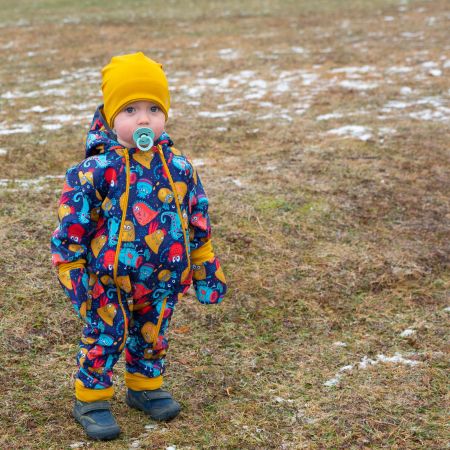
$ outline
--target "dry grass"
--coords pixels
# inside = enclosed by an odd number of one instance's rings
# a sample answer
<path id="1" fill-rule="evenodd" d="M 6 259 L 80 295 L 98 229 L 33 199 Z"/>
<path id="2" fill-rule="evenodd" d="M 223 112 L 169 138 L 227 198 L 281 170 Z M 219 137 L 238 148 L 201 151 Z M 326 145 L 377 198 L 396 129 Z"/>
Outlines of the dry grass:
<path id="1" fill-rule="evenodd" d="M 18 2 L 0 1 L 0 77 L 0 195 L 2 222 L 0 234 L 0 447 L 7 449 L 62 449 L 75 443 L 90 448 L 210 449 L 439 449 L 448 448 L 448 397 L 447 361 L 449 217 L 448 111 L 448 5 L 444 0 L 426 1 L 355 0 L 349 1 L 152 2 L 151 12 L 140 2 L 111 1 L 109 8 L 83 1 L 81 13 L 72 1 Z M 116 369 L 117 392 L 114 410 L 124 431 L 119 440 L 109 443 L 89 443 L 70 416 L 75 355 L 80 327 L 50 269 L 48 241 L 56 222 L 56 205 L 62 181 L 58 178 L 36 179 L 47 175 L 58 176 L 82 156 L 84 134 L 99 98 L 99 71 L 112 54 L 142 50 L 164 63 L 173 88 L 173 116 L 167 128 L 179 147 L 196 160 L 211 199 L 216 245 L 229 279 L 230 295 L 220 307 L 204 308 L 190 295 L 180 304 L 172 325 L 167 385 L 184 406 L 181 416 L 172 423 L 149 429 L 146 417 L 128 409 L 123 400 L 123 363 Z M 328 132 L 349 125 L 364 127 L 365 141 Z M 32 125 L 32 132 L 17 132 L 24 125 Z M 323 384 L 337 378 L 334 387 Z"/>

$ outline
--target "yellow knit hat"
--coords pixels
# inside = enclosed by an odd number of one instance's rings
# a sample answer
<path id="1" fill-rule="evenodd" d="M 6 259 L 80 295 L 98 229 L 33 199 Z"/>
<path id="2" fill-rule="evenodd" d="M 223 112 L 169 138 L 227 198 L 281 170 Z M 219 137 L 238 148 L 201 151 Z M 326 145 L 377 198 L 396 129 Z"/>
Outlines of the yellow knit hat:
<path id="1" fill-rule="evenodd" d="M 113 57 L 110 63 L 102 69 L 102 88 L 104 104 L 104 114 L 109 126 L 113 126 L 114 120 L 117 114 L 128 104 L 135 101 L 150 101 L 159 105 L 164 113 L 167 121 L 170 104 L 170 97 L 167 79 L 161 65 L 146 56 L 141 52 L 138 53 L 118 56 Z"/>

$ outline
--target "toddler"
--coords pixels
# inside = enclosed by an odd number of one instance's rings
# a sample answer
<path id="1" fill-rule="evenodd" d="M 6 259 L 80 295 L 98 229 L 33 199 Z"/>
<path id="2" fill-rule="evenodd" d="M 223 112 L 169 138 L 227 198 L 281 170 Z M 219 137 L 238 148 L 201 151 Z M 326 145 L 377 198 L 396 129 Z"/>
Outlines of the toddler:
<path id="1" fill-rule="evenodd" d="M 121 353 L 125 351 L 126 366 L 125 381 L 127 388 L 126 401 L 129 406 L 143 411 L 156 420 L 170 420 L 180 412 L 180 406 L 162 386 L 168 342 L 166 334 L 175 306 L 193 283 L 198 300 L 205 304 L 220 303 L 226 292 L 226 282 L 219 261 L 213 252 L 207 197 L 197 172 L 190 161 L 178 150 L 164 130 L 170 107 L 169 87 L 162 66 L 141 53 L 113 57 L 102 71 L 102 89 L 104 104 L 96 110 L 86 142 L 86 159 L 68 170 L 58 209 L 59 225 L 52 235 L 52 264 L 57 267 L 59 281 L 84 324 L 77 360 L 79 369 L 76 378 L 74 416 L 92 439 L 112 439 L 118 436 L 120 429 L 111 413 L 109 401 L 115 392 L 112 383 L 113 369 Z"/>

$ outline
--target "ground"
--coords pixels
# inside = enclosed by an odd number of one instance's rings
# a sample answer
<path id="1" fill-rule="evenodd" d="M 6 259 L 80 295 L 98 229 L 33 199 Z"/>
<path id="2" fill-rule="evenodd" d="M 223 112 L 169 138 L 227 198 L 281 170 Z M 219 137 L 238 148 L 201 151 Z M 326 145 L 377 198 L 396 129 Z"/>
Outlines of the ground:
<path id="1" fill-rule="evenodd" d="M 207 1 L 95 2 L 59 0 L 13 2 L 0 0 L 0 200 L 1 204 L 0 259 L 0 447 L 7 449 L 116 448 L 175 449 L 448 449 L 448 365 L 446 341 L 449 311 L 449 83 L 448 2 L 440 0 Z M 179 305 L 172 324 L 166 386 L 183 405 L 181 416 L 169 424 L 155 424 L 124 403 L 123 362 L 118 365 L 115 376 L 117 391 L 113 408 L 124 433 L 111 443 L 91 443 L 71 417 L 75 357 L 81 326 L 58 284 L 50 264 L 49 237 L 57 222 L 56 209 L 65 169 L 83 158 L 83 143 L 91 116 L 101 100 L 100 71 L 112 55 L 142 51 L 164 64 L 172 90 L 172 108 L 167 128 L 177 147 L 194 160 L 210 198 L 215 247 L 229 280 L 229 295 L 220 306 L 202 307 L 190 293 Z"/>

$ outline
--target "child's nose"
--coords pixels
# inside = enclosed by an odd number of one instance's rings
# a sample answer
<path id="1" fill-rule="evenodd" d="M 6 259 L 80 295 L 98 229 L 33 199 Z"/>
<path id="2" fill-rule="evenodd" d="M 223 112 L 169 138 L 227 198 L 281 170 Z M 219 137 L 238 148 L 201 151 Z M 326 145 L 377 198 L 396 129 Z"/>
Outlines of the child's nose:
<path id="1" fill-rule="evenodd" d="M 138 118 L 138 124 L 143 125 L 148 125 L 150 123 L 148 114 L 145 112 L 144 112 L 140 114 Z"/>

